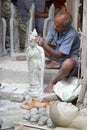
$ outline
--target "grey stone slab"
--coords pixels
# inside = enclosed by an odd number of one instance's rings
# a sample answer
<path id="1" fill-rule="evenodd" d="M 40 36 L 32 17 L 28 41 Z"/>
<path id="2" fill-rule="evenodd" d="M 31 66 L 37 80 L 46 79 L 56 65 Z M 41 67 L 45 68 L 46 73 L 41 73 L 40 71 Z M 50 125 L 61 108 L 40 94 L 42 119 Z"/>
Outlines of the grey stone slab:
<path id="1" fill-rule="evenodd" d="M 24 85 L 24 83 L 28 84 L 28 72 L 22 72 L 24 71 L 21 72 L 9 70 L 5 69 L 7 70 L 0 69 L 0 82 L 11 83 L 23 83 Z"/>
<path id="2" fill-rule="evenodd" d="M 7 84 L 3 83 L 2 85 L 2 89 L 0 89 L 0 99 L 5 99 L 6 100 L 7 99 L 11 101 L 21 102 L 25 99 L 25 95 L 27 91 L 28 84 Z"/>

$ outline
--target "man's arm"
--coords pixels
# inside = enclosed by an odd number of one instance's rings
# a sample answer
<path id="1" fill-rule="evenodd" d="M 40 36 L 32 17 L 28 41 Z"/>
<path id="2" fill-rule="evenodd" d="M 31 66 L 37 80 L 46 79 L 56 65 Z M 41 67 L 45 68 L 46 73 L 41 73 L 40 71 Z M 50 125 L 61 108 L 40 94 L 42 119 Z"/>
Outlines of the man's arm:
<path id="1" fill-rule="evenodd" d="M 44 49 L 46 51 L 52 56 L 56 58 L 60 58 L 64 56 L 65 55 L 61 52 L 59 52 L 53 49 L 47 44 L 46 45 L 46 41 L 44 39 L 43 42 L 42 46 Z"/>
<path id="2" fill-rule="evenodd" d="M 42 46 L 44 50 L 48 52 L 52 57 L 59 58 L 63 57 L 65 55 L 63 53 L 56 51 L 49 46 L 47 41 L 44 39 L 40 37 L 36 37 L 36 39 L 40 46 Z"/>
<path id="3" fill-rule="evenodd" d="M 35 17 L 38 18 L 47 18 L 48 17 L 48 13 L 46 12 L 35 12 Z"/>

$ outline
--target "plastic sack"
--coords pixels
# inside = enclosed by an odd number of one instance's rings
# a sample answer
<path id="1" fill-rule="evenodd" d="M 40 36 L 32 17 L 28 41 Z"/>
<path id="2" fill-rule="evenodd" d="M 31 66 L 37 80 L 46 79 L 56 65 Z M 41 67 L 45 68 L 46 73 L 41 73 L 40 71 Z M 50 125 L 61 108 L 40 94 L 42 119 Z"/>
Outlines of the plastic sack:
<path id="1" fill-rule="evenodd" d="M 65 80 L 58 81 L 54 86 L 53 89 L 56 95 L 63 101 L 71 101 L 78 97 L 79 93 L 80 93 L 81 85 L 78 84 L 78 78 L 76 77 L 70 77 L 69 79 Z"/>

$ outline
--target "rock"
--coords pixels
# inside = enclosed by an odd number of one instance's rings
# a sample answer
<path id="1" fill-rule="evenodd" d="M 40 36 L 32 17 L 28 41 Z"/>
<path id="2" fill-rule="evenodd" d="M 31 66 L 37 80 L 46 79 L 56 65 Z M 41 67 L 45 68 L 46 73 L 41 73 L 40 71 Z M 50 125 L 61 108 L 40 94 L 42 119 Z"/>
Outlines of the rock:
<path id="1" fill-rule="evenodd" d="M 48 117 L 46 116 L 41 116 L 41 118 L 39 120 L 38 125 L 41 126 L 47 125 L 47 121 Z"/>
<path id="2" fill-rule="evenodd" d="M 0 129 L 2 125 L 3 124 L 3 120 L 1 118 L 0 121 Z"/>
<path id="3" fill-rule="evenodd" d="M 37 114 L 38 114 L 38 109 L 36 108 L 32 108 L 30 111 L 31 116 Z"/>
<path id="4" fill-rule="evenodd" d="M 50 117 L 47 121 L 47 127 L 51 128 L 55 128 L 56 127 L 54 123 L 52 121 Z"/>
<path id="5" fill-rule="evenodd" d="M 30 112 L 27 112 L 24 116 L 23 118 L 26 120 L 30 120 L 31 116 Z"/>
<path id="6" fill-rule="evenodd" d="M 33 124 L 37 124 L 39 120 L 39 114 L 34 114 L 36 115 L 32 115 L 30 119 L 30 122 Z"/>
<path id="7" fill-rule="evenodd" d="M 41 116 L 45 116 L 46 114 L 46 108 L 42 107 L 40 108 L 39 109 L 39 114 L 40 118 Z"/>
<path id="8" fill-rule="evenodd" d="M 10 128 L 14 129 L 14 123 L 11 121 L 7 121 L 3 122 L 3 123 L 1 127 L 1 130 L 8 129 L 12 129 Z"/>
<path id="9" fill-rule="evenodd" d="M 13 96 L 12 94 L 10 101 L 15 102 L 23 102 L 25 99 L 24 95 L 20 95 L 14 94 Z"/>

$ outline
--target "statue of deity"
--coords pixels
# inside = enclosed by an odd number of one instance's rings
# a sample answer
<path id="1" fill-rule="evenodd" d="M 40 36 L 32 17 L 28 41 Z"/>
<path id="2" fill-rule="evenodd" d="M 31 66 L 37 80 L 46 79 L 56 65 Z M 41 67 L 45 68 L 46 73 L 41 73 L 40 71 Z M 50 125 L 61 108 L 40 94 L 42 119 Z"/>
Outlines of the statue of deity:
<path id="1" fill-rule="evenodd" d="M 28 39 L 28 43 L 29 45 L 26 51 L 28 64 L 29 76 L 29 94 L 34 97 L 36 97 L 43 93 L 43 84 L 44 74 L 45 58 L 44 51 L 42 47 L 40 47 L 35 39 L 36 36 L 38 35 L 35 29 L 34 28 L 33 32 L 30 33 Z"/>

